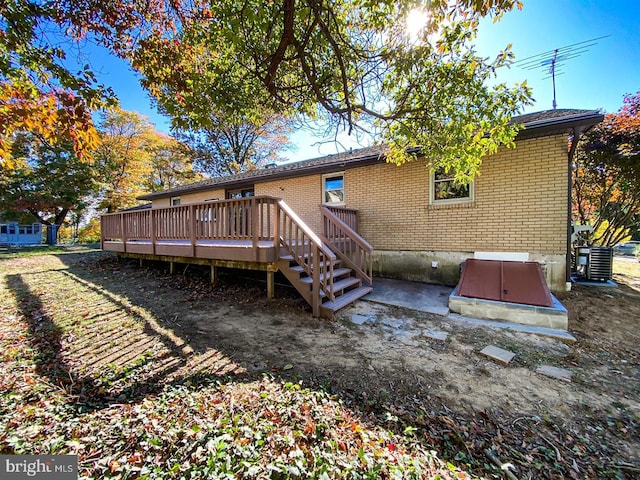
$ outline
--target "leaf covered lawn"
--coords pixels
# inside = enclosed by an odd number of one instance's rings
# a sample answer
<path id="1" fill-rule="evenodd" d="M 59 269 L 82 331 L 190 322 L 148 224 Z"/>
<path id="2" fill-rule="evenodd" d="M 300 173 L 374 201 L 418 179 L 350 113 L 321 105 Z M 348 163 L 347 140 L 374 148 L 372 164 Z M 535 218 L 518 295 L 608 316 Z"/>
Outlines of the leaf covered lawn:
<path id="1" fill-rule="evenodd" d="M 367 423 L 341 401 L 323 391 L 267 375 L 252 379 L 228 356 L 214 350 L 196 352 L 159 323 L 148 312 L 68 268 L 62 256 L 45 255 L 22 258 L 0 259 L 0 356 L 0 452 L 4 454 L 77 454 L 82 478 L 469 478 L 468 474 L 443 461 L 416 439 L 410 428 L 401 435 Z"/>

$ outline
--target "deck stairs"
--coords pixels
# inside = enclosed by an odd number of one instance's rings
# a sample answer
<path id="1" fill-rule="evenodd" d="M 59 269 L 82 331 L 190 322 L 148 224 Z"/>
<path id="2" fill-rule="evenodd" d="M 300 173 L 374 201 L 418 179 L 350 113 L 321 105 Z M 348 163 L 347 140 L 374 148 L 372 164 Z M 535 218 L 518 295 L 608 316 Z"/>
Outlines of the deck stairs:
<path id="1" fill-rule="evenodd" d="M 320 316 L 324 318 L 332 318 L 335 312 L 349 305 L 372 291 L 372 286 L 364 285 L 362 279 L 357 277 L 353 269 L 342 266 L 342 260 L 336 260 L 333 264 L 333 269 L 331 270 L 327 261 L 319 276 L 322 281 L 331 274 L 333 279 L 333 301 L 325 291 L 320 290 Z M 312 306 L 313 300 L 313 275 L 309 275 L 298 263 L 292 255 L 282 255 L 278 262 L 278 268 L 306 301 Z"/>
<path id="2" fill-rule="evenodd" d="M 231 199 L 108 214 L 101 217 L 101 249 L 139 257 L 190 263 L 211 262 L 212 266 L 242 265 L 246 268 L 266 269 L 273 274 L 274 267 L 280 270 L 311 306 L 314 317 L 332 317 L 335 312 L 371 291 L 373 260 L 373 248 L 357 233 L 357 210 L 341 207 L 320 206 L 321 222 L 320 234 L 314 232 L 280 197 L 256 196 L 251 198 Z"/>
<path id="3" fill-rule="evenodd" d="M 277 261 L 278 268 L 311 306 L 314 316 L 332 318 L 335 312 L 347 306 L 372 291 L 372 248 L 356 231 L 355 211 L 337 210 L 321 206 L 322 234 L 316 235 L 285 203 L 280 203 L 281 215 L 284 220 L 280 234 L 281 251 Z"/>

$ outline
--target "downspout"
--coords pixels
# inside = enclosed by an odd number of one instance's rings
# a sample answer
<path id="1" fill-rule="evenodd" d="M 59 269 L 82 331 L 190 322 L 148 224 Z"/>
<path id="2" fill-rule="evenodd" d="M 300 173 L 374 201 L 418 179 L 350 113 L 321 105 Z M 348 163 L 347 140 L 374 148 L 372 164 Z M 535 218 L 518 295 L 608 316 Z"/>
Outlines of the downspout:
<path id="1" fill-rule="evenodd" d="M 573 128 L 573 137 L 570 148 L 568 152 L 568 197 L 567 226 L 567 237 L 566 260 L 566 291 L 570 291 L 572 283 L 571 278 L 571 258 L 572 244 L 571 240 L 572 226 L 572 184 L 573 162 L 574 155 L 581 137 L 584 132 L 583 128 L 577 126 Z"/>

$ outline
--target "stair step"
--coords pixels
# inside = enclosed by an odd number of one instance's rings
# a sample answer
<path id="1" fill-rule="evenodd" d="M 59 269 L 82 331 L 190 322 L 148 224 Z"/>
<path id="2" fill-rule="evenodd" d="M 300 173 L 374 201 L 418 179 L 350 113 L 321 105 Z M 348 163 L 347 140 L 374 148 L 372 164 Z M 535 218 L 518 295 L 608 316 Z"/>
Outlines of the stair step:
<path id="1" fill-rule="evenodd" d="M 334 279 L 350 274 L 352 270 L 347 268 L 339 268 L 333 270 L 333 275 Z M 310 284 L 313 283 L 313 277 L 308 276 L 300 278 L 301 282 Z M 322 280 L 328 276 L 329 272 L 324 273 L 320 273 L 319 277 Z"/>
<path id="2" fill-rule="evenodd" d="M 320 308 L 324 311 L 334 313 L 352 303 L 363 296 L 369 293 L 373 290 L 372 287 L 362 286 L 358 288 L 350 291 L 341 296 L 337 297 L 335 301 L 328 301 L 323 303 Z"/>
<path id="3" fill-rule="evenodd" d="M 334 282 L 334 293 L 337 297 L 343 294 L 344 290 L 354 286 L 359 286 L 363 283 L 359 278 L 353 277 L 347 277 L 347 278 Z M 320 294 L 323 301 L 327 297 L 325 293 L 321 290 Z"/>
<path id="4" fill-rule="evenodd" d="M 350 277 L 334 282 L 334 292 L 338 292 L 346 289 L 355 285 L 357 285 L 361 284 L 361 280 L 359 278 L 355 277 Z"/>
<path id="5" fill-rule="evenodd" d="M 289 270 L 302 273 L 306 271 L 305 270 L 302 266 L 298 265 L 293 265 L 295 266 L 289 266 L 288 268 Z M 338 270 L 336 267 L 340 265 L 341 262 L 340 261 L 336 261 L 335 263 L 334 261 L 334 272 Z"/>
<path id="6" fill-rule="evenodd" d="M 292 262 L 296 261 L 296 260 L 293 255 L 288 254 L 286 255 L 281 255 L 278 260 L 282 260 Z M 340 263 L 342 260 L 338 258 L 334 259 L 334 263 Z M 306 254 L 301 257 L 305 258 L 309 258 L 309 254 Z"/>

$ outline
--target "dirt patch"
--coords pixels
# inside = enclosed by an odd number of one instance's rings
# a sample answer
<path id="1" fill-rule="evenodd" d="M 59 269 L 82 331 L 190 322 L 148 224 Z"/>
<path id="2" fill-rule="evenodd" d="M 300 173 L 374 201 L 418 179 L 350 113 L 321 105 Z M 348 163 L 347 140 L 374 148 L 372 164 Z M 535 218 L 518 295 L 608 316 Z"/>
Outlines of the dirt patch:
<path id="1" fill-rule="evenodd" d="M 127 309 L 146 321 L 142 330 L 120 328 L 119 335 L 131 345 L 125 356 L 110 332 L 108 339 L 96 337 L 102 346 L 93 357 L 96 372 L 106 366 L 122 367 L 147 356 L 166 357 L 168 362 L 150 378 L 161 381 L 215 364 L 217 374 L 257 377 L 270 373 L 330 391 L 390 429 L 415 424 L 424 430 L 430 444 L 446 452 L 468 452 L 454 461 L 476 465 L 475 457 L 490 445 L 522 468 L 538 461 L 554 463 L 564 475 L 581 478 L 595 475 L 588 465 L 595 461 L 608 464 L 612 475 L 633 475 L 639 471 L 640 361 L 637 347 L 640 342 L 640 293 L 633 288 L 640 278 L 630 275 L 617 277 L 620 289 L 578 287 L 559 297 L 569 311 L 570 331 L 578 340 L 569 346 L 553 339 L 522 333 L 453 323 L 444 317 L 362 302 L 340 312 L 335 321 L 313 319 L 306 304 L 284 283 L 277 285 L 277 300 L 267 300 L 262 276 L 238 271 L 223 272 L 218 286 L 208 284 L 208 270 L 191 266 L 171 276 L 165 264 L 147 264 L 141 269 L 137 261 L 117 260 L 113 255 L 60 255 L 59 273 L 96 293 L 93 312 L 98 318 L 110 318 L 117 326 L 118 310 Z M 29 263 L 36 271 L 41 260 L 37 257 L 7 260 L 8 278 L 27 286 L 37 296 L 65 297 L 61 292 L 49 292 L 42 286 L 29 285 Z M 516 352 L 514 360 L 505 368 L 478 354 L 488 344 Z M 541 364 L 571 369 L 574 380 L 569 383 L 543 376 L 535 371 Z"/>
<path id="2" fill-rule="evenodd" d="M 640 393 L 637 320 L 640 316 L 640 295 L 623 284 L 618 290 L 579 286 L 560 297 L 570 312 L 570 330 L 579 340 L 573 345 L 531 334 L 452 323 L 444 317 L 365 302 L 361 302 L 340 312 L 334 321 L 311 318 L 307 307 L 294 292 L 281 285 L 276 302 L 267 300 L 259 279 L 245 272 L 228 272 L 216 288 L 206 282 L 206 273 L 189 267 L 185 275 L 169 276 L 161 270 L 162 265 L 140 270 L 135 262 L 110 265 L 108 260 L 102 267 L 115 269 L 114 274 L 125 274 L 143 278 L 127 281 L 127 286 L 137 292 L 136 304 L 153 310 L 158 319 L 196 350 L 204 350 L 213 345 L 229 354 L 251 372 L 278 372 L 287 367 L 288 374 L 323 383 L 371 398 L 410 398 L 416 396 L 432 397 L 451 407 L 481 411 L 489 409 L 529 415 L 552 414 L 569 417 L 585 406 L 601 409 L 614 405 L 640 413 Z M 517 354 L 508 367 L 501 366 L 480 355 L 480 349 L 493 344 Z M 544 364 L 570 369 L 574 374 L 570 384 L 539 375 L 534 370 Z M 446 333 L 446 340 L 430 338 L 434 332 Z"/>

